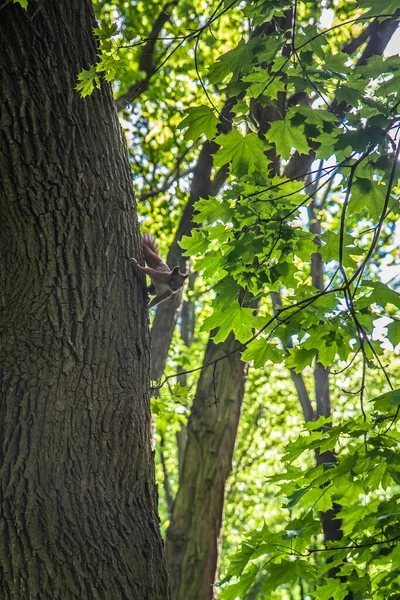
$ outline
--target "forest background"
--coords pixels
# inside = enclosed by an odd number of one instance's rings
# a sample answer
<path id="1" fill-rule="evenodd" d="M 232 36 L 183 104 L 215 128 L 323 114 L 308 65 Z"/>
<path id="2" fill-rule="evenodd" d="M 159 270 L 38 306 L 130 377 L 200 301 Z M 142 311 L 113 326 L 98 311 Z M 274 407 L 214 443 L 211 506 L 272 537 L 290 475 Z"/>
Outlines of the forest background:
<path id="1" fill-rule="evenodd" d="M 182 299 L 178 295 L 158 307 L 152 322 L 153 407 L 162 526 L 166 536 L 167 559 L 174 598 L 229 598 L 391 598 L 398 585 L 398 486 L 399 481 L 397 412 L 400 401 L 396 346 L 400 340 L 399 267 L 398 186 L 400 58 L 396 54 L 397 2 L 362 0 L 358 2 L 191 2 L 94 4 L 100 21 L 101 58 L 98 64 L 80 75 L 79 91 L 89 93 L 103 75 L 112 81 L 127 139 L 142 228 L 155 234 L 170 265 L 186 268 L 190 255 L 191 279 Z"/>

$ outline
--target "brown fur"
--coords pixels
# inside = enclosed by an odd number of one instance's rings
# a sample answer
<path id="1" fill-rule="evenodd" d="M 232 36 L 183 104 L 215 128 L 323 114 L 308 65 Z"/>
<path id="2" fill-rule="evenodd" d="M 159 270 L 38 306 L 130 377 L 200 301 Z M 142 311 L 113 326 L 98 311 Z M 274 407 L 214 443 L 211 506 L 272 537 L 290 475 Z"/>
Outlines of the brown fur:
<path id="1" fill-rule="evenodd" d="M 171 270 L 167 264 L 163 262 L 159 254 L 159 247 L 155 237 L 147 232 L 141 235 L 143 252 L 147 267 L 143 267 L 137 263 L 136 259 L 132 258 L 132 260 L 139 270 L 149 275 L 156 294 L 155 298 L 148 305 L 149 308 L 160 303 L 179 290 L 183 287 L 185 279 L 188 277 L 189 273 L 183 274 L 179 272 L 178 265 Z"/>

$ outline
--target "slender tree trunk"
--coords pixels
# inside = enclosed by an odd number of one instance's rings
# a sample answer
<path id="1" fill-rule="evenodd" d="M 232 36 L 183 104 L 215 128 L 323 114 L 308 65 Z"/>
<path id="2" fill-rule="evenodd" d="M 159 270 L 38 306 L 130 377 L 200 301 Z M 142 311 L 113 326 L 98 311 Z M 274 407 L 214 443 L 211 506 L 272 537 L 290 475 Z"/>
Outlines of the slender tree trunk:
<path id="1" fill-rule="evenodd" d="M 196 319 L 195 310 L 195 304 L 190 296 L 182 305 L 182 310 L 180 328 L 180 332 L 181 338 L 187 348 L 189 348 L 193 343 Z M 187 423 L 181 423 L 180 429 L 176 434 L 177 452 L 178 460 L 179 478 L 181 481 L 182 473 L 182 469 L 186 446 L 187 436 Z M 193 292 L 196 277 L 196 273 L 192 273 L 189 278 L 188 285 L 188 292 Z M 178 382 L 183 386 L 187 386 L 187 376 L 182 367 L 182 374 L 178 376 Z"/>
<path id="2" fill-rule="evenodd" d="M 226 480 L 231 470 L 232 458 L 244 392 L 246 366 L 238 351 L 228 359 L 220 362 L 214 367 L 210 366 L 202 370 L 188 426 L 186 449 L 180 486 L 173 508 L 166 544 L 167 564 L 171 579 L 172 592 L 174 600 L 208 600 L 213 598 L 213 586 L 218 565 L 219 551 L 219 536 L 221 528 Z M 240 346 L 231 334 L 224 343 L 216 345 L 210 339 L 203 363 L 210 362 Z"/>
<path id="3" fill-rule="evenodd" d="M 228 174 L 227 167 L 222 167 L 212 181 L 211 176 L 213 164 L 213 154 L 218 150 L 218 145 L 214 142 L 206 141 L 202 147 L 193 174 L 189 199 L 185 207 L 173 242 L 170 247 L 166 263 L 172 267 L 179 265 L 184 271 L 187 262 L 179 245 L 180 241 L 184 235 L 189 235 L 194 226 L 192 221 L 195 203 L 201 198 L 207 198 L 211 195 L 216 195 L 225 181 Z M 153 323 L 151 335 L 151 354 L 152 358 L 151 371 L 152 380 L 159 380 L 163 374 L 176 322 L 181 310 L 182 294 L 178 293 L 172 295 L 169 299 L 159 305 Z M 230 112 L 237 99 L 227 99 L 221 113 L 223 119 L 220 125 L 220 132 L 227 133 L 231 128 L 230 120 L 234 114 Z"/>
<path id="4" fill-rule="evenodd" d="M 174 240 L 170 247 L 167 259 L 167 263 L 172 267 L 179 265 L 182 271 L 186 268 L 183 252 L 179 245 L 182 235 L 189 235 L 193 227 L 192 219 L 194 214 L 194 203 L 202 197 L 207 198 L 210 193 L 210 178 L 212 166 L 211 142 L 206 142 L 202 148 L 194 171 L 189 200 L 184 209 L 180 223 Z M 175 293 L 167 300 L 159 305 L 153 322 L 152 331 L 151 353 L 152 359 L 151 375 L 153 380 L 158 380 L 162 377 L 177 319 L 180 313 L 182 300 L 182 293 Z"/>
<path id="5" fill-rule="evenodd" d="M 209 367 L 202 371 L 187 429 L 186 448 L 178 493 L 173 507 L 166 545 L 168 568 L 171 578 L 173 600 L 209 600 L 215 597 L 213 585 L 217 574 L 220 551 L 220 536 L 225 493 L 225 483 L 230 473 L 248 367 L 240 358 L 238 351 L 214 367 Z M 204 360 L 204 365 L 241 346 L 231 334 L 225 342 L 216 346 L 210 338 Z M 275 30 L 275 24 L 266 24 L 254 31 L 252 35 L 267 34 Z M 262 116 L 264 120 L 269 117 L 271 121 L 277 118 L 278 111 L 267 109 Z M 232 99 L 226 102 L 224 109 L 229 119 L 231 107 L 236 101 Z M 255 309 L 258 303 L 252 303 Z"/>
<path id="6" fill-rule="evenodd" d="M 138 254 L 139 238 L 128 161 L 108 84 L 82 100 L 74 89 L 79 71 L 96 62 L 96 44 L 91 30 L 95 24 L 90 0 L 43 0 L 26 13 L 16 4 L 3 4 L 0 14 L 0 315 L 0 523 L 0 587 L 2 599 L 50 599 L 165 600 L 169 595 L 157 514 L 153 459 L 150 446 L 149 377 L 149 338 L 140 282 L 127 258 Z"/>

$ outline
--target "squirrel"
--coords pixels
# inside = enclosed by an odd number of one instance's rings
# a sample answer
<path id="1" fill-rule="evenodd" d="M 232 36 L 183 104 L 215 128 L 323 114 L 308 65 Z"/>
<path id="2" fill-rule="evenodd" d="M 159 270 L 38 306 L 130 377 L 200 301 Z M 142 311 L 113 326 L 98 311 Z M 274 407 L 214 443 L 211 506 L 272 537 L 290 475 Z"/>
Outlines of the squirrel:
<path id="1" fill-rule="evenodd" d="M 147 267 L 141 266 L 135 258 L 130 258 L 137 268 L 149 276 L 151 280 L 151 284 L 146 290 L 151 294 L 155 294 L 155 297 L 148 303 L 147 308 L 153 307 L 159 304 L 181 289 L 190 272 L 183 274 L 179 272 L 178 265 L 171 270 L 168 265 L 163 262 L 159 255 L 159 247 L 154 236 L 147 233 L 142 233 L 141 238 L 143 253 Z"/>

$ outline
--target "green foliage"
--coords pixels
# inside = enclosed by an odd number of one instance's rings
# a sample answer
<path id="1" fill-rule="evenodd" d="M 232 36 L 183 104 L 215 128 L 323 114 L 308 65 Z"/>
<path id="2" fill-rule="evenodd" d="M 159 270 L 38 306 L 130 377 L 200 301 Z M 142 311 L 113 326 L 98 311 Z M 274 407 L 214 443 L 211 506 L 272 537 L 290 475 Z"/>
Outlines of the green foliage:
<path id="1" fill-rule="evenodd" d="M 243 136 L 241 133 L 234 129 L 230 133 L 219 136 L 216 140 L 220 147 L 215 157 L 214 162 L 215 167 L 221 167 L 227 164 L 231 164 L 232 171 L 239 177 L 252 173 L 256 169 L 262 170 L 267 168 L 267 159 L 264 153 L 267 147 L 257 136 L 254 132 Z"/>
<path id="2" fill-rule="evenodd" d="M 309 596 L 316 599 L 333 597 L 344 598 L 349 591 L 357 592 L 361 597 L 384 598 L 386 594 L 394 593 L 399 583 L 399 575 L 396 571 L 385 582 L 385 592 L 382 596 L 382 585 L 389 564 L 394 564 L 399 554 L 400 529 L 399 525 L 398 498 L 399 469 L 396 457 L 399 448 L 400 430 L 394 423 L 393 407 L 400 404 L 399 389 L 376 399 L 375 408 L 380 411 L 388 407 L 393 427 L 388 431 L 387 422 L 380 419 L 367 423 L 361 418 L 344 421 L 340 425 L 326 429 L 326 420 L 321 420 L 312 425 L 312 430 L 288 445 L 283 464 L 285 470 L 278 475 L 269 478 L 269 484 L 277 485 L 281 493 L 288 499 L 286 506 L 292 510 L 284 527 L 277 527 L 272 530 L 266 526 L 251 535 L 239 548 L 234 556 L 226 578 L 239 577 L 245 581 L 250 577 L 262 579 L 264 594 L 270 593 L 282 585 L 291 587 L 299 578 L 309 583 Z M 323 546 L 319 534 L 318 511 L 332 510 L 333 506 L 341 507 L 337 515 L 342 523 L 343 538 Z M 333 462 L 304 469 L 302 453 L 312 450 L 327 451 L 341 447 L 340 455 L 336 456 Z M 340 575 L 346 575 L 346 581 L 338 586 L 338 581 L 333 585 L 329 578 L 329 570 L 336 566 L 340 566 Z M 222 593 L 222 598 L 236 597 L 229 592 L 238 584 L 233 584 Z M 324 569 L 323 564 L 326 559 L 330 561 Z M 253 571 L 256 564 L 257 574 Z M 379 416 L 388 416 L 387 412 Z"/>
<path id="3" fill-rule="evenodd" d="M 76 90 L 84 97 L 91 94 L 95 88 L 100 88 L 100 80 L 95 66 L 91 66 L 89 69 L 81 71 L 78 76 L 78 80 L 79 82 L 76 86 Z"/>
<path id="4" fill-rule="evenodd" d="M 119 34 L 116 23 L 108 24 L 104 24 L 94 29 L 94 33 L 99 42 L 99 56 L 96 64 L 91 66 L 87 69 L 83 69 L 78 75 L 78 83 L 75 89 L 84 97 L 91 94 L 95 88 L 100 88 L 101 77 L 104 77 L 106 81 L 114 81 L 117 76 L 121 76 L 128 65 L 128 60 L 121 50 L 120 44 L 117 39 Z M 138 79 L 144 78 L 145 74 L 139 71 L 136 75 Z"/>
<path id="5" fill-rule="evenodd" d="M 200 106 L 187 109 L 187 113 L 183 121 L 180 123 L 179 128 L 186 129 L 185 136 L 186 139 L 190 139 L 194 141 L 204 133 L 208 140 L 215 137 L 217 130 L 218 120 L 215 116 L 212 109 L 206 106 Z"/>
<path id="6" fill-rule="evenodd" d="M 294 148 L 301 154 L 307 154 L 309 151 L 309 147 L 304 130 L 304 126 L 293 126 L 289 120 L 280 120 L 272 123 L 267 137 L 269 141 L 275 144 L 276 152 L 285 159 L 289 158 Z"/>

